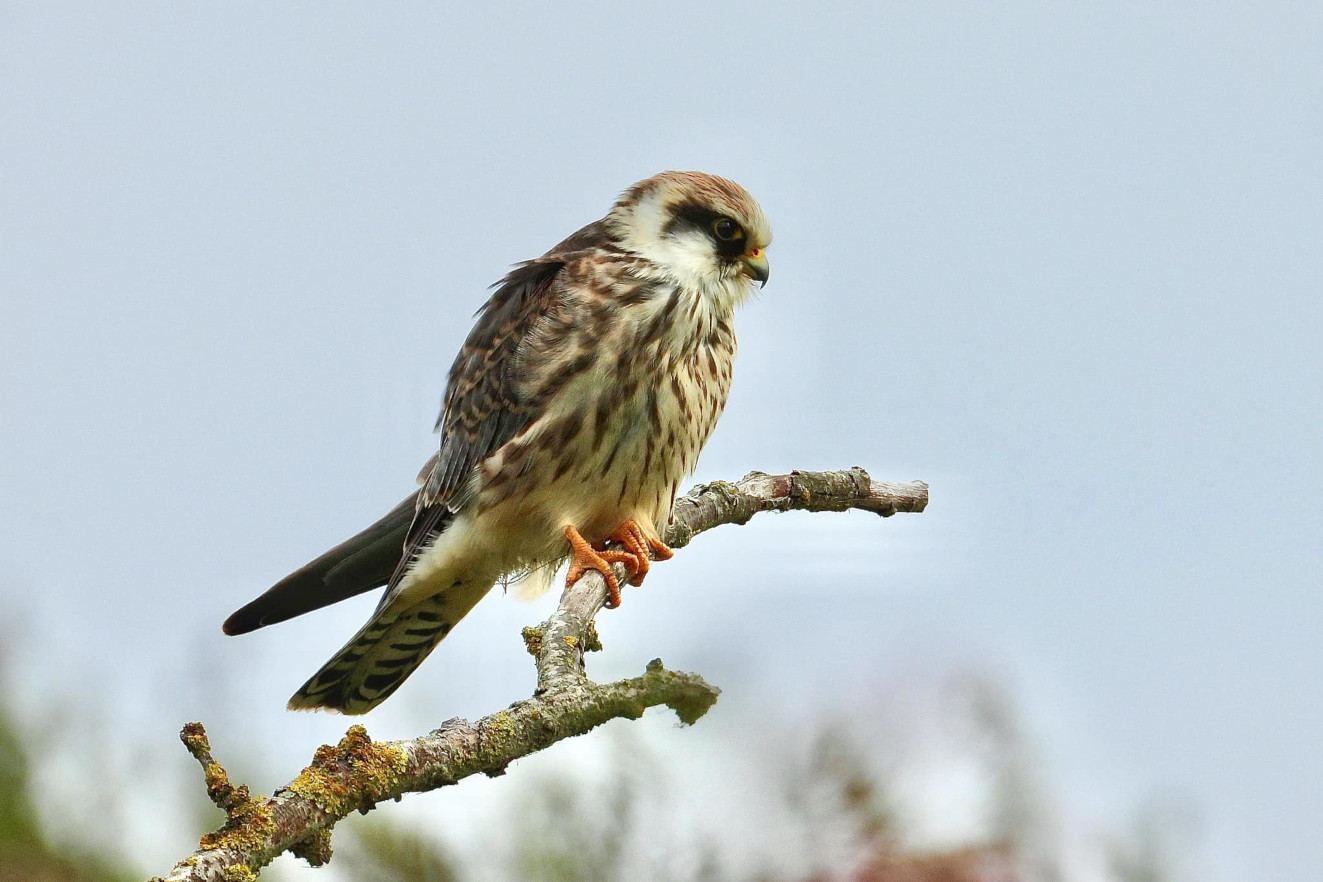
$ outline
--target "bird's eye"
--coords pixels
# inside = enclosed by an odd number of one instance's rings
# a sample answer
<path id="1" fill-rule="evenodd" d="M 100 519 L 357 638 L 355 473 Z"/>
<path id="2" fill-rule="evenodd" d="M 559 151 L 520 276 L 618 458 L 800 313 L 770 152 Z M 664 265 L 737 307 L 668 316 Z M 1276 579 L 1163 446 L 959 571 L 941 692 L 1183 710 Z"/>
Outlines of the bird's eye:
<path id="1" fill-rule="evenodd" d="M 719 218 L 713 224 L 713 233 L 720 241 L 730 241 L 735 239 L 741 235 L 742 231 L 739 224 L 729 218 Z"/>

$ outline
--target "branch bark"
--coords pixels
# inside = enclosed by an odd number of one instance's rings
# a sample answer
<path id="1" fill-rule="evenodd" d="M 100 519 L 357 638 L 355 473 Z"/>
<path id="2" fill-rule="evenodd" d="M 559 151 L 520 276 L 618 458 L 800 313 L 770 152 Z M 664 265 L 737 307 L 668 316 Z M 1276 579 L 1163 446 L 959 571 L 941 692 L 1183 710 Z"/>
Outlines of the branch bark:
<path id="1" fill-rule="evenodd" d="M 259 870 L 287 849 L 317 867 L 330 859 L 330 832 L 335 823 L 354 811 L 366 813 L 382 801 L 453 784 L 473 774 L 500 775 L 512 761 L 617 718 L 638 719 L 646 709 L 665 705 L 685 724 L 695 723 L 715 702 L 720 691 L 696 675 L 667 670 L 655 659 L 641 676 L 604 685 L 591 682 L 584 674 L 584 652 L 600 648 L 592 620 L 608 598 L 604 579 L 591 571 L 565 590 L 553 615 L 539 627 L 524 629 L 524 640 L 538 667 L 537 688 L 532 697 L 471 723 L 456 717 L 426 735 L 403 741 L 373 743 L 361 725 L 352 726 L 337 746 L 320 746 L 309 766 L 270 798 L 250 795 L 247 786 L 232 787 L 222 766 L 215 761 L 202 724 L 188 723 L 180 738 L 203 767 L 208 796 L 227 813 L 226 825 L 202 837 L 197 851 L 154 882 L 254 879 Z M 672 548 L 682 547 L 702 532 L 724 524 L 742 524 L 761 511 L 843 511 L 857 508 L 884 516 L 925 510 L 928 487 L 923 482 L 887 483 L 873 481 L 861 467 L 835 472 L 797 472 L 774 476 L 754 471 L 737 483 L 719 482 L 696 487 L 676 502 L 673 520 L 663 538 Z M 617 575 L 624 585 L 625 568 L 617 563 Z"/>

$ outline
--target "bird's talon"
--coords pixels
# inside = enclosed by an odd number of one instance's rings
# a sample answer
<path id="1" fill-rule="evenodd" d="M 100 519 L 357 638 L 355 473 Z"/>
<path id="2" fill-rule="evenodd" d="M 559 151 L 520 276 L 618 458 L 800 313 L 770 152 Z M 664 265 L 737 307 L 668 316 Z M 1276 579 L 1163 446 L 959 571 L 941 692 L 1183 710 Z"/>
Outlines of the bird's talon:
<path id="1" fill-rule="evenodd" d="M 608 539 L 620 543 L 631 556 L 634 562 L 628 583 L 636 587 L 642 584 L 650 568 L 650 552 L 659 560 L 665 560 L 673 557 L 674 552 L 658 539 L 651 536 L 634 520 L 625 521 Z"/>
<path id="2" fill-rule="evenodd" d="M 647 540 L 649 549 L 657 560 L 668 560 L 674 557 L 674 550 L 658 539 L 648 538 Z"/>
<path id="3" fill-rule="evenodd" d="M 571 586 L 589 570 L 595 570 L 601 574 L 608 590 L 608 596 L 605 606 L 611 610 L 621 605 L 620 586 L 611 565 L 615 563 L 624 563 L 633 573 L 637 565 L 637 559 L 634 554 L 624 551 L 594 549 L 578 532 L 573 526 L 566 526 L 564 533 L 573 551 L 573 556 L 566 579 L 566 587 Z"/>

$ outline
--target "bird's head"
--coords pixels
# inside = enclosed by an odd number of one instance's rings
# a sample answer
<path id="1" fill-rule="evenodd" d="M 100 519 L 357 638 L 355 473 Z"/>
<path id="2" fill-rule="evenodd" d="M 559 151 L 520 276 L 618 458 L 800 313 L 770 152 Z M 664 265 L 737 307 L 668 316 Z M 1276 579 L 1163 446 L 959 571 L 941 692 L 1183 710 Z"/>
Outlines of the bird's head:
<path id="1" fill-rule="evenodd" d="M 619 246 L 648 260 L 660 271 L 682 283 L 715 293 L 724 293 L 737 301 L 750 292 L 752 280 L 764 285 L 770 273 L 765 251 L 772 238 L 771 227 L 757 202 L 745 189 L 732 181 L 705 173 L 666 171 L 636 184 L 624 192 L 605 219 Z"/>

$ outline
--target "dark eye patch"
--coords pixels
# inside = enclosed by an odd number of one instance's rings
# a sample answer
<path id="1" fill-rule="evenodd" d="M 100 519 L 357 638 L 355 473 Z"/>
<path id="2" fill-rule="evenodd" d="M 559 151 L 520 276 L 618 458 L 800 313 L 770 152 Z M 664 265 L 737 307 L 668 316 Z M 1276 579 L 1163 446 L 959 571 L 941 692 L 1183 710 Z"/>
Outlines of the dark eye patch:
<path id="1" fill-rule="evenodd" d="M 672 216 L 663 230 L 663 234 L 669 234 L 680 228 L 691 227 L 698 229 L 712 239 L 720 256 L 733 260 L 742 255 L 747 247 L 745 231 L 737 222 L 725 215 L 699 203 L 683 203 L 673 209 Z M 730 229 L 727 224 L 733 225 L 728 239 L 720 235 Z M 719 223 L 722 231 L 717 230 Z"/>

